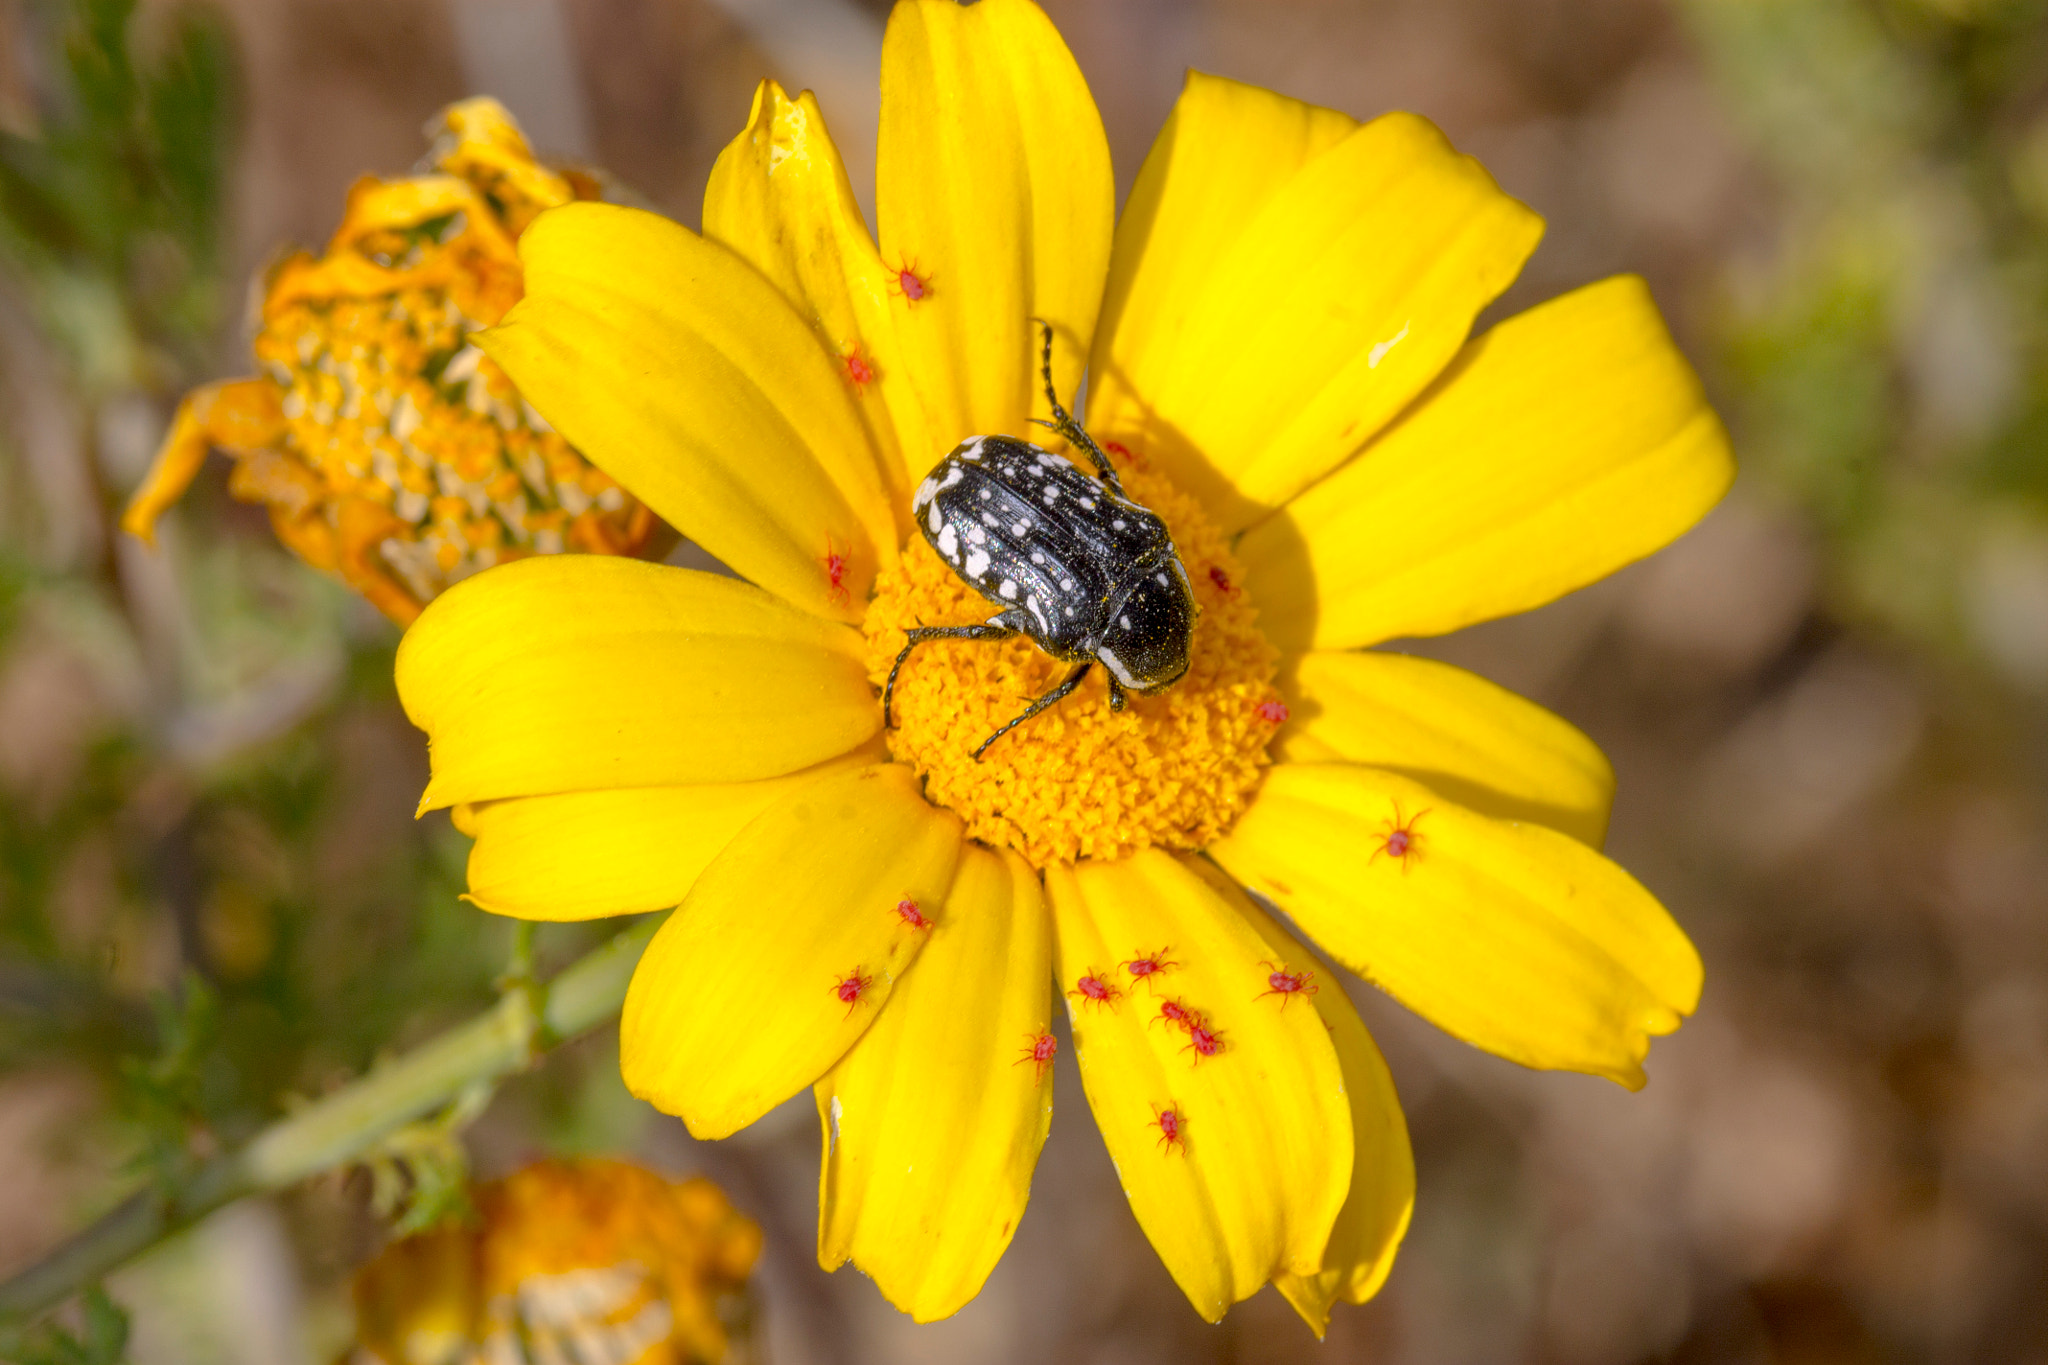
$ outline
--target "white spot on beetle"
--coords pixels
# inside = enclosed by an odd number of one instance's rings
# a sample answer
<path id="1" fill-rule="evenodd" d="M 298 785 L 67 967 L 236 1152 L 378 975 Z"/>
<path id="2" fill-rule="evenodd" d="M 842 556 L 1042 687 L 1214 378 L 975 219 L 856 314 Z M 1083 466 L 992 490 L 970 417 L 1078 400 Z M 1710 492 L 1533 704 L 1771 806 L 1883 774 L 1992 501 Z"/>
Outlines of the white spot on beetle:
<path id="1" fill-rule="evenodd" d="M 927 477 L 919 486 L 913 502 L 914 508 L 920 509 L 931 500 L 938 490 L 939 485 L 935 477 Z"/>
<path id="2" fill-rule="evenodd" d="M 1001 583 L 998 590 L 999 596 L 1006 600 L 1014 601 L 1017 596 L 1017 585 L 1014 580 L 1005 578 Z"/>
<path id="3" fill-rule="evenodd" d="M 982 545 L 986 543 L 987 538 L 985 530 L 980 525 L 970 525 L 966 530 L 965 534 L 967 542 L 973 545 Z"/>
<path id="4" fill-rule="evenodd" d="M 1154 575 L 1155 580 L 1161 587 L 1170 586 L 1170 581 L 1168 577 L 1163 571 Z"/>
<path id="5" fill-rule="evenodd" d="M 1034 565 L 1043 566 L 1046 562 L 1045 557 L 1042 552 L 1036 551 L 1030 552 L 1030 560 Z"/>
<path id="6" fill-rule="evenodd" d="M 929 509 L 927 517 L 927 524 L 934 534 L 941 534 L 944 526 L 943 535 L 952 535 L 950 526 L 945 526 L 941 510 L 937 504 L 933 503 Z"/>
<path id="7" fill-rule="evenodd" d="M 1110 650 L 1105 648 L 1097 651 L 1097 657 L 1114 676 L 1126 686 L 1135 689 L 1141 689 L 1141 685 L 1119 658 Z"/>
<path id="8" fill-rule="evenodd" d="M 1073 591 L 1075 587 L 1075 581 L 1070 578 L 1063 578 L 1061 581 L 1061 587 L 1063 591 Z"/>
<path id="9" fill-rule="evenodd" d="M 959 483 L 964 476 L 964 470 L 957 464 L 953 464 L 948 469 L 939 486 L 941 490 L 948 489 Z"/>
<path id="10" fill-rule="evenodd" d="M 985 487 L 979 490 L 978 495 L 981 500 L 985 501 L 989 500 L 992 496 L 991 490 Z"/>
<path id="11" fill-rule="evenodd" d="M 1012 526 L 1012 533 L 1020 538 L 1025 536 L 1029 533 L 1032 523 L 1020 520 Z"/>
<path id="12" fill-rule="evenodd" d="M 1127 522 L 1121 518 L 1113 519 L 1112 525 L 1113 529 L 1121 531 L 1127 528 Z"/>
<path id="13" fill-rule="evenodd" d="M 1048 506 L 1054 505 L 1059 495 L 1060 490 L 1055 486 L 1048 485 L 1044 491 L 1044 500 Z"/>
<path id="14" fill-rule="evenodd" d="M 959 558 L 959 544 L 956 532 L 952 525 L 947 524 L 937 530 L 937 549 L 948 559 L 957 563 Z M 934 520 L 938 510 L 934 507 Z"/>
<path id="15" fill-rule="evenodd" d="M 983 550 L 977 548 L 969 551 L 965 563 L 965 574 L 971 578 L 980 578 L 990 566 L 990 556 Z"/>
<path id="16" fill-rule="evenodd" d="M 1085 497 L 1080 499 L 1080 503 L 1083 508 L 1092 511 L 1097 505 L 1095 499 Z"/>
<path id="17" fill-rule="evenodd" d="M 1132 624 L 1128 614 L 1123 614 L 1119 616 L 1119 624 L 1121 628 L 1127 631 L 1132 630 Z"/>

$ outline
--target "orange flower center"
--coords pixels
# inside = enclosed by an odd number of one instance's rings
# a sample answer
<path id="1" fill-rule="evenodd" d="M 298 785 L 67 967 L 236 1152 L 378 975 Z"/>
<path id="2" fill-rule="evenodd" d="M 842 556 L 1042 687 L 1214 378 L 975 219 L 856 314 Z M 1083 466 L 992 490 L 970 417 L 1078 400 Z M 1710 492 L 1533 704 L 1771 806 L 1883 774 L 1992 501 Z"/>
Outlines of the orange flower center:
<path id="1" fill-rule="evenodd" d="M 971 836 L 991 845 L 1015 848 L 1037 867 L 1084 858 L 1114 859 L 1144 848 L 1200 849 L 1221 835 L 1242 810 L 1268 760 L 1266 746 L 1285 714 L 1272 684 L 1278 653 L 1258 629 L 1255 610 L 1224 537 L 1193 500 L 1140 461 L 1119 469 L 1128 495 L 1167 522 L 1199 603 L 1188 674 L 1168 690 L 1150 697 L 1131 694 L 1122 713 L 1111 711 L 1103 669 L 1097 666 L 1075 693 L 1003 736 L 977 762 L 974 748 L 1072 671 L 1022 636 L 997 641 L 941 640 L 921 644 L 902 668 L 894 694 L 890 752 L 921 775 L 928 799 L 961 815 Z M 911 626 L 985 622 L 999 609 L 977 593 L 918 536 L 880 576 L 864 622 L 870 677 L 884 683 Z"/>

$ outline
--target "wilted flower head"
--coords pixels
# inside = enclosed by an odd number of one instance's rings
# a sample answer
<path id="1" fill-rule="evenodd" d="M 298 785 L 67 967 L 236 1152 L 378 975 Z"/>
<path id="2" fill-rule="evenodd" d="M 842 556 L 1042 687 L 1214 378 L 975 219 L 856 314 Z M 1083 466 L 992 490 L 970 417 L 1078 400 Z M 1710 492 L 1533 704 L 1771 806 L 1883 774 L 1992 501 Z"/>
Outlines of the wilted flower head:
<path id="1" fill-rule="evenodd" d="M 310 564 L 337 574 L 395 620 L 405 623 L 445 587 L 497 562 L 570 550 L 629 555 L 645 544 L 655 526 L 653 514 L 585 460 L 525 403 L 501 369 L 469 341 L 472 332 L 497 322 L 524 292 L 515 239 L 543 210 L 598 193 L 595 180 L 540 165 L 506 110 L 490 99 L 473 99 L 444 110 L 431 173 L 387 182 L 366 176 L 351 189 L 344 218 L 322 256 L 295 251 L 266 273 L 254 350 L 264 375 L 201 387 L 185 399 L 153 467 L 127 510 L 124 527 L 147 541 L 158 516 L 181 496 L 213 447 L 237 461 L 228 486 L 235 497 L 266 506 L 280 540 Z"/>
<path id="2" fill-rule="evenodd" d="M 761 1249 L 758 1225 L 736 1212 L 716 1185 L 702 1178 L 676 1182 L 620 1161 L 544 1161 L 473 1192 L 479 1217 L 475 1226 L 449 1225 L 394 1243 L 359 1272 L 355 1284 L 357 1339 L 351 1365 L 455 1365 L 459 1362 L 601 1360 L 626 1365 L 677 1365 L 724 1360 L 730 1342 L 722 1310 L 729 1314 Z"/>

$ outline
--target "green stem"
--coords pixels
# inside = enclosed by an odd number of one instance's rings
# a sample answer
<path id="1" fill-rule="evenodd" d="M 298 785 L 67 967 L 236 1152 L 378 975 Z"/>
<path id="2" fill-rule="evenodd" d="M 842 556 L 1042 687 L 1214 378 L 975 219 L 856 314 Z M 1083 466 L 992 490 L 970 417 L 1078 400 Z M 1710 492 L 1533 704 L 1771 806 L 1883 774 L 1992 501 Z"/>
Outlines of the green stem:
<path id="1" fill-rule="evenodd" d="M 399 1127 L 443 1107 L 473 1083 L 498 1079 L 531 1062 L 536 1021 L 544 1039 L 569 1040 L 611 1019 L 620 1010 L 633 969 L 660 920 L 650 916 L 573 964 L 541 989 L 537 1015 L 531 994 L 516 991 L 479 1016 L 265 1129 L 245 1146 L 209 1160 L 169 1196 L 151 1189 L 135 1194 L 76 1236 L 0 1286 L 0 1315 L 39 1313 L 208 1213 L 246 1195 L 283 1188 L 347 1162 Z"/>

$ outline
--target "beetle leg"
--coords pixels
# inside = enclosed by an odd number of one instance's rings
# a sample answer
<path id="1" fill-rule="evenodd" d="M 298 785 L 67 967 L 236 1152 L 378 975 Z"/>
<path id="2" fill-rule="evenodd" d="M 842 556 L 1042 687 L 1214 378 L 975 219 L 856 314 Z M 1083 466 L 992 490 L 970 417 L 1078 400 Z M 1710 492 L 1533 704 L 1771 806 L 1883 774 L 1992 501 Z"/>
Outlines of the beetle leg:
<path id="1" fill-rule="evenodd" d="M 1043 329 L 1042 372 L 1045 395 L 1056 420 L 1049 422 L 1032 418 L 1035 423 L 1047 427 L 1086 451 L 1100 478 L 1119 498 L 1125 496 L 1120 480 L 1107 456 L 1083 428 L 1061 405 L 1056 395 L 1051 369 L 1053 330 L 1049 322 L 1034 318 Z"/>
<path id="2" fill-rule="evenodd" d="M 1126 694 L 1123 686 L 1114 675 L 1106 672 L 1110 707 L 1113 712 L 1120 712 L 1126 707 Z"/>
<path id="3" fill-rule="evenodd" d="M 1051 691 L 1035 700 L 1021 713 L 988 737 L 971 753 L 975 761 L 981 761 L 983 753 L 998 739 L 1015 727 L 1071 694 L 1086 676 L 1092 666 L 1092 662 L 1082 662 L 1067 678 Z"/>
<path id="4" fill-rule="evenodd" d="M 894 688 L 898 674 L 913 649 L 926 640 L 942 638 L 969 639 L 1001 639 L 1019 633 L 1011 627 L 993 624 L 981 624 L 945 627 L 917 627 L 906 630 L 907 641 L 893 663 L 885 688 L 884 697 L 885 729 L 893 728 L 891 709 Z"/>

